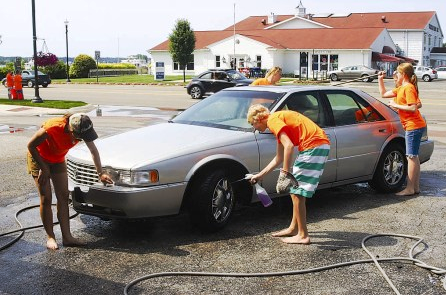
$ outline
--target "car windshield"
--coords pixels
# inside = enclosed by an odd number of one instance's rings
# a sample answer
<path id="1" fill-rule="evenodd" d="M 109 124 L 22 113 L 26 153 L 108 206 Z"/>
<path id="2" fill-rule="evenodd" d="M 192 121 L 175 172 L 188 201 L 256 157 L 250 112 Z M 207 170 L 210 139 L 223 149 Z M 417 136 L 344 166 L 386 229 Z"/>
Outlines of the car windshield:
<path id="1" fill-rule="evenodd" d="M 261 104 L 269 108 L 271 105 L 282 97 L 284 93 L 271 92 L 267 91 L 252 91 L 237 90 L 233 91 L 221 91 L 207 98 L 185 110 L 173 119 L 172 122 L 177 123 L 205 126 L 227 129 L 242 130 L 252 130 L 252 126 L 247 121 L 247 112 L 249 107 L 254 104 Z"/>

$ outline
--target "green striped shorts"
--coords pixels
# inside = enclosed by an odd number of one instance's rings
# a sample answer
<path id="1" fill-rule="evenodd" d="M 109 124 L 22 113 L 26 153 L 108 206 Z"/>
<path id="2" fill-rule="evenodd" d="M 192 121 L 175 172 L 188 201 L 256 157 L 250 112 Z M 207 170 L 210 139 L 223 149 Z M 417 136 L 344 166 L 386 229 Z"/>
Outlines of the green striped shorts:
<path id="1" fill-rule="evenodd" d="M 293 167 L 293 174 L 299 183 L 299 188 L 290 188 L 290 193 L 298 195 L 309 198 L 313 196 L 319 183 L 320 177 L 323 173 L 324 167 L 328 157 L 330 149 L 330 145 L 324 144 L 315 148 L 307 150 L 300 152 L 295 161 Z"/>

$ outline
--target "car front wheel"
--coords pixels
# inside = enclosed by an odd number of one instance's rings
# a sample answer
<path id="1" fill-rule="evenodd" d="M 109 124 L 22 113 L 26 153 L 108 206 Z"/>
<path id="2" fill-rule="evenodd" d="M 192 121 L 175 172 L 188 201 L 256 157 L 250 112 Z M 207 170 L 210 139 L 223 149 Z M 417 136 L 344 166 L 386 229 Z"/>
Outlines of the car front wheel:
<path id="1" fill-rule="evenodd" d="M 232 215 L 235 204 L 235 194 L 228 173 L 222 170 L 217 170 L 215 171 L 210 171 L 197 180 L 196 184 L 191 193 L 191 197 L 189 201 L 189 211 L 192 222 L 203 231 L 210 232 L 214 232 L 224 227 L 228 222 Z"/>
<path id="2" fill-rule="evenodd" d="M 34 85 L 33 81 L 29 80 L 27 83 L 27 86 L 30 88 L 32 88 Z"/>
<path id="3" fill-rule="evenodd" d="M 400 190 L 404 183 L 406 178 L 407 166 L 407 161 L 405 155 L 405 151 L 403 146 L 398 144 L 391 144 L 386 148 L 382 154 L 375 172 L 373 178 L 369 183 L 372 188 L 380 192 L 386 193 L 393 192 Z"/>
<path id="4" fill-rule="evenodd" d="M 190 90 L 190 94 L 192 99 L 198 99 L 202 98 L 203 95 L 203 91 L 201 87 L 197 86 L 192 86 Z"/>
<path id="5" fill-rule="evenodd" d="M 45 88 L 49 85 L 47 83 L 43 83 L 42 86 L 43 87 Z"/>
<path id="6" fill-rule="evenodd" d="M 432 81 L 431 80 L 431 77 L 429 75 L 425 75 L 422 77 L 423 81 L 428 82 Z"/>

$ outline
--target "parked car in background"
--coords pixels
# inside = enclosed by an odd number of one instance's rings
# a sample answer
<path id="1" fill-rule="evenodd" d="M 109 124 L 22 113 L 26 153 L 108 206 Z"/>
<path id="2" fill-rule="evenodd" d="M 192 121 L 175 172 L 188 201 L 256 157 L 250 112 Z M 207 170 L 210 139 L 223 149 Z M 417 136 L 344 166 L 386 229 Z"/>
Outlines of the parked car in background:
<path id="1" fill-rule="evenodd" d="M 320 86 L 249 86 L 227 88 L 195 104 L 167 122 L 148 126 L 94 141 L 100 151 L 103 169 L 113 177 L 114 185 L 105 186 L 99 182 L 95 167 L 88 149 L 83 143 L 70 150 L 67 157 L 70 190 L 74 208 L 77 212 L 107 219 L 129 219 L 171 215 L 187 211 L 195 225 L 206 231 L 213 231 L 223 228 L 233 214 L 235 204 L 247 204 L 259 201 L 250 183 L 242 180 L 247 173 L 255 173 L 267 165 L 275 157 L 277 140 L 269 130 L 263 132 L 255 131 L 247 121 L 247 109 L 254 104 L 263 104 L 273 112 L 281 110 L 295 110 L 308 117 L 324 129 L 331 142 L 329 157 L 318 187 L 320 189 L 367 181 L 378 192 L 399 192 L 406 178 L 407 164 L 405 153 L 405 135 L 397 113 L 385 104 L 358 89 Z M 261 184 L 272 198 L 280 196 L 276 193 L 276 184 L 280 169 L 278 168 L 264 177 Z M 422 138 L 419 157 L 421 163 L 430 159 L 435 143 L 427 139 L 427 129 Z"/>
<path id="2" fill-rule="evenodd" d="M 205 72 L 204 72 L 193 78 L 187 86 L 186 85 L 187 93 L 194 99 L 199 99 L 206 95 L 209 95 L 217 92 L 223 89 L 236 86 L 246 86 L 252 83 L 253 80 L 246 78 L 243 74 L 238 71 L 231 69 L 211 69 Z"/>
<path id="3" fill-rule="evenodd" d="M 421 66 L 414 66 L 415 74 L 419 80 L 420 79 L 421 79 L 426 82 L 429 82 L 435 79 L 438 79 L 437 71 L 429 67 Z"/>
<path id="4" fill-rule="evenodd" d="M 378 74 L 378 70 L 370 68 L 366 66 L 362 65 L 357 65 L 359 66 L 350 66 L 342 68 L 341 69 L 327 72 L 327 76 L 333 81 L 338 81 L 344 79 L 356 79 L 363 78 L 362 81 L 365 82 L 371 82 L 377 77 L 375 76 L 371 76 Z"/>
<path id="5" fill-rule="evenodd" d="M 35 83 L 35 78 L 34 71 L 28 70 L 23 70 L 21 74 L 22 78 L 22 84 L 23 86 L 34 87 Z M 38 78 L 39 84 L 43 87 L 47 87 L 51 82 L 50 76 L 39 71 L 38 72 Z M 3 80 L 2 78 L 2 83 L 6 88 L 6 78 L 5 78 Z"/>
<path id="6" fill-rule="evenodd" d="M 437 75 L 439 79 L 446 79 L 446 66 L 442 66 L 444 67 L 439 67 L 435 69 L 437 71 Z"/>

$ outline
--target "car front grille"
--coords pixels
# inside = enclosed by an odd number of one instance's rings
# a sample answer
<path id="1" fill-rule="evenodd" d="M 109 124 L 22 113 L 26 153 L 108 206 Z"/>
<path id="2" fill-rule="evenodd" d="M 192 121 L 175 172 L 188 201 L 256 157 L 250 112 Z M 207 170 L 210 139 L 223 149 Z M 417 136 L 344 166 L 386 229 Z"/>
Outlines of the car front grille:
<path id="1" fill-rule="evenodd" d="M 67 162 L 67 169 L 69 178 L 75 183 L 81 185 L 90 186 L 95 184 L 99 182 L 99 179 L 96 170 L 95 166 L 78 163 L 72 161 L 68 159 Z"/>

